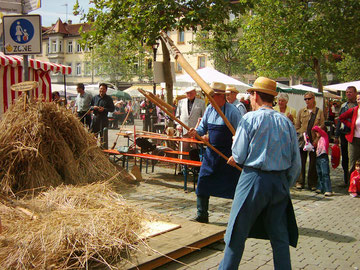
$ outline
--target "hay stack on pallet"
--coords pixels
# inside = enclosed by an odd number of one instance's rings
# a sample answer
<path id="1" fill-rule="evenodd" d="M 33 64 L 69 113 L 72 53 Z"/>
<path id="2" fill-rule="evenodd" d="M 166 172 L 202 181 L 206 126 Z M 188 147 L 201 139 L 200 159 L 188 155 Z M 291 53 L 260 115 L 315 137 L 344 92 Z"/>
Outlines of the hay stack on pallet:
<path id="1" fill-rule="evenodd" d="M 57 186 L 61 184 L 72 184 L 89 183 L 109 179 L 119 172 L 109 161 L 98 146 L 95 137 L 86 130 L 75 116 L 68 110 L 53 103 L 31 100 L 24 111 L 23 99 L 19 99 L 3 116 L 0 126 L 0 190 L 11 193 L 42 187 Z M 117 178 L 121 180 L 129 176 L 124 170 Z"/>
<path id="2" fill-rule="evenodd" d="M 21 205 L 26 207 L 36 215 L 35 219 L 24 213 L 0 204 L 0 215 L 3 225 L 3 232 L 0 236 L 0 269 L 64 269 L 93 268 L 97 264 L 101 264 L 108 269 L 122 269 L 121 262 L 125 263 L 133 252 L 137 250 L 138 245 L 143 243 L 139 236 L 143 231 L 143 221 L 156 219 L 152 215 L 140 209 L 130 206 L 120 195 L 113 191 L 112 186 L 107 183 L 97 183 L 80 187 L 62 186 L 40 194 L 37 198 L 27 201 L 20 201 Z"/>

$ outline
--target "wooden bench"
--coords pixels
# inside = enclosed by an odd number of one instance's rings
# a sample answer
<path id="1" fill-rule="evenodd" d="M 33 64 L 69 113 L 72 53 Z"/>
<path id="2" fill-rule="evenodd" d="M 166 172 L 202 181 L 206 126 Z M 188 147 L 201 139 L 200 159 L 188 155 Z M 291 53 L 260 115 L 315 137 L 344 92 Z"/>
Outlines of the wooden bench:
<path id="1" fill-rule="evenodd" d="M 140 158 L 140 172 L 142 169 L 142 159 L 146 159 L 146 171 L 147 173 L 148 164 L 148 160 L 154 160 L 162 162 L 166 162 L 176 164 L 180 164 L 184 166 L 184 190 L 187 191 L 187 177 L 189 169 L 188 166 L 193 167 L 200 167 L 202 163 L 201 161 L 197 161 L 175 158 L 174 158 L 163 156 L 154 155 L 143 153 L 138 153 L 134 154 L 128 153 L 122 153 L 117 150 L 113 149 L 109 149 L 107 150 L 103 150 L 103 152 L 108 154 L 110 155 L 114 155 L 114 159 L 116 163 L 118 161 L 121 159 L 115 160 L 116 155 L 120 155 L 124 157 L 123 159 L 122 157 L 123 167 L 125 167 L 125 165 L 127 170 L 128 170 L 128 159 L 129 157 Z M 194 190 L 195 188 L 196 180 L 196 176 L 193 172 L 194 180 Z M 179 151 L 174 151 L 177 152 Z"/>

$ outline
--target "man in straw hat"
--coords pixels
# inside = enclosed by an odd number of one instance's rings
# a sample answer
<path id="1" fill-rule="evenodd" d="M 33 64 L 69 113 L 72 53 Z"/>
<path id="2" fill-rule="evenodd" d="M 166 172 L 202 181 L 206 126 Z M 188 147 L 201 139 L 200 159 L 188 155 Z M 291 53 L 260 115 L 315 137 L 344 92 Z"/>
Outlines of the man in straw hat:
<path id="1" fill-rule="evenodd" d="M 202 117 L 205 111 L 205 104 L 204 100 L 197 98 L 196 97 L 196 92 L 195 87 L 189 87 L 185 89 L 186 96 L 187 98 L 179 101 L 178 104 L 176 111 L 176 117 L 179 119 L 188 126 L 192 128 L 193 128 L 197 125 L 198 119 Z M 187 131 L 183 131 L 182 126 L 178 124 L 177 129 L 182 132 L 180 133 L 186 134 Z"/>
<path id="2" fill-rule="evenodd" d="M 237 99 L 237 94 L 240 92 L 233 86 L 227 86 L 226 89 L 226 101 L 238 108 L 238 109 L 240 113 L 242 117 L 247 111 L 244 104 Z"/>
<path id="3" fill-rule="evenodd" d="M 235 189 L 240 173 L 240 171 L 227 164 L 225 159 L 221 158 L 218 154 L 208 147 L 205 152 L 200 170 L 196 192 L 197 196 L 197 214 L 195 221 L 204 223 L 208 223 L 208 214 L 209 196 L 233 199 Z M 193 136 L 197 133 L 201 136 L 206 136 L 211 144 L 227 156 L 231 156 L 232 133 L 225 124 L 224 121 L 212 105 L 209 105 L 206 110 L 202 119 L 199 125 L 196 129 L 190 129 L 189 135 Z M 215 93 L 213 98 L 233 127 L 236 128 L 241 118 L 237 108 L 231 104 L 227 103 L 225 97 L 225 93 L 226 87 L 224 83 L 214 82 L 211 85 Z"/>
<path id="4" fill-rule="evenodd" d="M 232 147 L 232 155 L 227 163 L 234 165 L 236 163 L 244 167 L 237 185 L 225 237 L 225 245 L 224 257 L 220 264 L 218 269 L 237 269 L 243 254 L 246 238 L 251 237 L 265 239 L 270 239 L 273 250 L 274 269 L 291 269 L 289 245 L 296 246 L 298 238 L 298 231 L 291 201 L 289 189 L 295 182 L 300 172 L 301 164 L 295 128 L 288 118 L 272 109 L 272 103 L 276 94 L 276 82 L 264 77 L 259 77 L 248 91 L 250 95 L 250 100 L 253 110 L 244 115 L 237 128 Z"/>

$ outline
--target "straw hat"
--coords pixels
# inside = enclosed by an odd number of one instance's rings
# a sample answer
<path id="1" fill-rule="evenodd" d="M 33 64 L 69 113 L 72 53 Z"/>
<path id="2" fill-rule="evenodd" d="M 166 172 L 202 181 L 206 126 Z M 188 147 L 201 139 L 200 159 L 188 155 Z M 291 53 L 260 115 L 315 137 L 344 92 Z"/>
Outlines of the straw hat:
<path id="1" fill-rule="evenodd" d="M 226 92 L 227 94 L 232 92 L 235 93 L 239 93 L 239 91 L 233 86 L 227 86 L 226 88 Z"/>
<path id="2" fill-rule="evenodd" d="M 191 86 L 189 88 L 188 86 L 185 90 L 185 93 L 189 93 L 189 92 L 197 90 L 194 88 L 196 87 Z"/>
<path id="3" fill-rule="evenodd" d="M 276 88 L 276 81 L 270 79 L 265 77 L 258 77 L 251 88 L 246 91 L 248 92 L 255 91 L 260 92 L 274 96 L 278 95 L 277 94 Z"/>
<path id="4" fill-rule="evenodd" d="M 225 94 L 226 86 L 226 85 L 220 82 L 212 82 L 210 86 L 213 90 L 214 90 L 215 94 Z"/>

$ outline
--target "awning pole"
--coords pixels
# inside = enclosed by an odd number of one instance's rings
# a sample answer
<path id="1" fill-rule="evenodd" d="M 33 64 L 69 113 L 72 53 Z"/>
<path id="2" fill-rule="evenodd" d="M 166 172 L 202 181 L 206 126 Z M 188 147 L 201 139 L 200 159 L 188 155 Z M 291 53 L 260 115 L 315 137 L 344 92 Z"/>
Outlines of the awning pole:
<path id="1" fill-rule="evenodd" d="M 66 76 L 64 73 L 63 77 L 64 75 L 64 90 L 65 100 L 67 104 L 67 99 L 66 84 Z"/>

